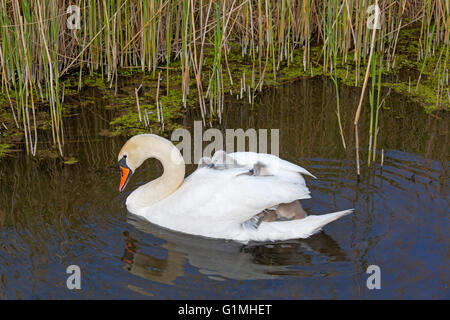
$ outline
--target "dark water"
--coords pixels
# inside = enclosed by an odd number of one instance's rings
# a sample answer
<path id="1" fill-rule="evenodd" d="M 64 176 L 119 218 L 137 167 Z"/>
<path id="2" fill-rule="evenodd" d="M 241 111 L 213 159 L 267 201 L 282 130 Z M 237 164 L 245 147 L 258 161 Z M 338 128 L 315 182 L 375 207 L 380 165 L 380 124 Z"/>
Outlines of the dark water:
<path id="1" fill-rule="evenodd" d="M 77 298 L 165 299 L 170 298 L 272 298 L 279 299 L 448 298 L 449 271 L 448 154 L 448 115 L 441 113 L 428 115 L 405 97 L 392 94 L 385 99 L 388 110 L 382 110 L 378 146 L 384 149 L 384 167 L 380 168 L 380 153 L 374 169 L 367 171 L 368 107 L 365 103 L 360 131 L 362 168 L 361 183 L 356 182 L 352 118 L 359 100 L 359 89 L 341 87 L 341 114 L 348 149 L 343 150 L 335 113 L 335 96 L 332 82 L 316 79 L 296 82 L 262 93 L 253 109 L 244 102 L 231 99 L 226 102 L 224 119 L 218 128 L 280 128 L 280 156 L 305 167 L 317 176 L 319 180 L 308 180 L 313 199 L 302 201 L 308 212 L 320 214 L 355 207 L 355 213 L 326 226 L 322 232 L 308 239 L 271 243 L 252 243 L 245 245 L 229 241 L 205 239 L 169 231 L 141 220 L 126 212 L 124 202 L 127 194 L 118 194 L 119 174 L 117 168 L 117 154 L 126 138 L 107 138 L 99 135 L 117 111 L 103 109 L 101 98 L 87 104 L 84 111 L 66 120 L 67 153 L 80 159 L 76 165 L 62 165 L 51 160 L 32 161 L 19 154 L 15 159 L 0 159 L 0 298 L 12 299 Z M 139 169 L 128 186 L 128 193 L 137 186 L 162 174 L 161 166 L 151 159 Z M 66 269 L 70 264 L 81 267 L 81 290 L 68 290 Z M 368 265 L 378 265 L 381 270 L 381 290 L 368 290 L 366 285 Z M 194 119 L 200 119 L 198 114 L 187 114 L 180 122 L 191 127 Z M 96 96 L 96 92 L 86 89 L 75 104 L 81 104 L 86 97 Z"/>

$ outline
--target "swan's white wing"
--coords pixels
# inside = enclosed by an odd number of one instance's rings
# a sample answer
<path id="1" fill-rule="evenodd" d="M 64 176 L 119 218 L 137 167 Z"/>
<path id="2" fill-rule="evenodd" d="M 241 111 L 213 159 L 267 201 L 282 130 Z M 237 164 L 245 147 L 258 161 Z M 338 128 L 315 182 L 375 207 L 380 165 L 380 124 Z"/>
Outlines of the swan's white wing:
<path id="1" fill-rule="evenodd" d="M 148 208 L 144 208 L 134 213 L 145 216 L 149 221 L 165 227 L 189 233 L 215 237 L 234 238 L 230 233 L 241 233 L 240 223 L 244 222 L 263 210 L 281 203 L 288 203 L 298 199 L 310 198 L 309 191 L 298 170 L 303 168 L 293 165 L 294 167 L 281 163 L 284 167 L 293 168 L 298 171 L 281 170 L 275 171 L 276 166 L 266 161 L 274 174 L 267 176 L 260 176 L 248 175 L 248 168 L 242 167 L 220 170 L 205 167 L 197 169 L 192 175 L 188 177 L 180 188 L 170 196 Z"/>

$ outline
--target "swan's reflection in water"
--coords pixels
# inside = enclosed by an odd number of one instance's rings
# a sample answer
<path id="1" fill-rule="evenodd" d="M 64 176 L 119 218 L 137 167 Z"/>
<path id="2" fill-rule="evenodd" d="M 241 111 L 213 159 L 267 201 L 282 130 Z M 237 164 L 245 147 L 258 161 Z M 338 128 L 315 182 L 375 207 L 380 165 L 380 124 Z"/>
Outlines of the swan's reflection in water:
<path id="1" fill-rule="evenodd" d="M 121 260 L 126 263 L 125 269 L 130 272 L 130 273 L 143 278 L 161 283 L 173 285 L 173 281 L 178 277 L 183 275 L 183 266 L 185 259 L 183 255 L 175 250 L 174 250 L 174 245 L 170 243 L 165 244 L 162 247 L 167 249 L 168 254 L 166 259 L 157 258 L 139 252 L 139 245 L 135 239 L 131 237 L 127 230 L 123 234 L 125 239 L 123 256 Z"/>
<path id="2" fill-rule="evenodd" d="M 323 232 L 319 233 L 308 239 L 302 239 L 280 242 L 255 243 L 243 244 L 232 241 L 205 238 L 184 234 L 161 228 L 129 213 L 127 219 L 129 223 L 139 230 L 165 241 L 167 242 L 161 246 L 167 250 L 166 258 L 157 258 L 140 251 L 138 241 L 131 236 L 128 232 L 124 232 L 124 253 L 122 259 L 126 264 L 125 269 L 134 275 L 149 280 L 172 285 L 176 279 L 184 276 L 184 267 L 186 262 L 195 267 L 199 273 L 206 275 L 209 279 L 218 281 L 227 279 L 242 280 L 274 279 L 286 276 L 311 277 L 316 273 L 318 264 L 326 265 L 332 262 L 343 262 L 348 260 L 345 254 L 336 242 L 329 236 Z"/>

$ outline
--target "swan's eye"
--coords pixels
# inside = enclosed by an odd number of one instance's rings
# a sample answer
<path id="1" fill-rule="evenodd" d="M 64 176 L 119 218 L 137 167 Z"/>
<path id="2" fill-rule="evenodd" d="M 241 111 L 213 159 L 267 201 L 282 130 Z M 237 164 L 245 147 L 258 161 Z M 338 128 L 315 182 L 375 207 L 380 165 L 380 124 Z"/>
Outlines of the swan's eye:
<path id="1" fill-rule="evenodd" d="M 123 158 L 127 158 L 127 155 L 125 154 L 124 153 Z"/>

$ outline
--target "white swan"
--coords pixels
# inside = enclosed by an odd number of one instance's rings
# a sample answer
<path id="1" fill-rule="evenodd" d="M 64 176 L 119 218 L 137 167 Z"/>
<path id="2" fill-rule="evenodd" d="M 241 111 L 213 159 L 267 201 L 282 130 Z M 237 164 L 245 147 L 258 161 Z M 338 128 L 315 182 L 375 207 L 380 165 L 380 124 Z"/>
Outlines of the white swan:
<path id="1" fill-rule="evenodd" d="M 119 191 L 123 191 L 133 172 L 148 158 L 156 158 L 162 163 L 164 170 L 162 176 L 139 187 L 128 196 L 126 202 L 127 209 L 132 213 L 143 217 L 153 223 L 174 230 L 195 235 L 247 242 L 251 240 L 258 241 L 272 241 L 299 238 L 306 238 L 317 232 L 325 225 L 353 211 L 353 209 L 322 215 L 306 215 L 298 200 L 310 198 L 309 191 L 301 174 L 312 176 L 306 169 L 272 155 L 249 152 L 226 153 L 222 151 L 216 152 L 212 159 L 204 158 L 200 161 L 199 168 L 184 180 L 185 163 L 178 149 L 168 140 L 153 134 L 142 134 L 130 138 L 121 149 L 118 158 L 121 177 Z"/>

